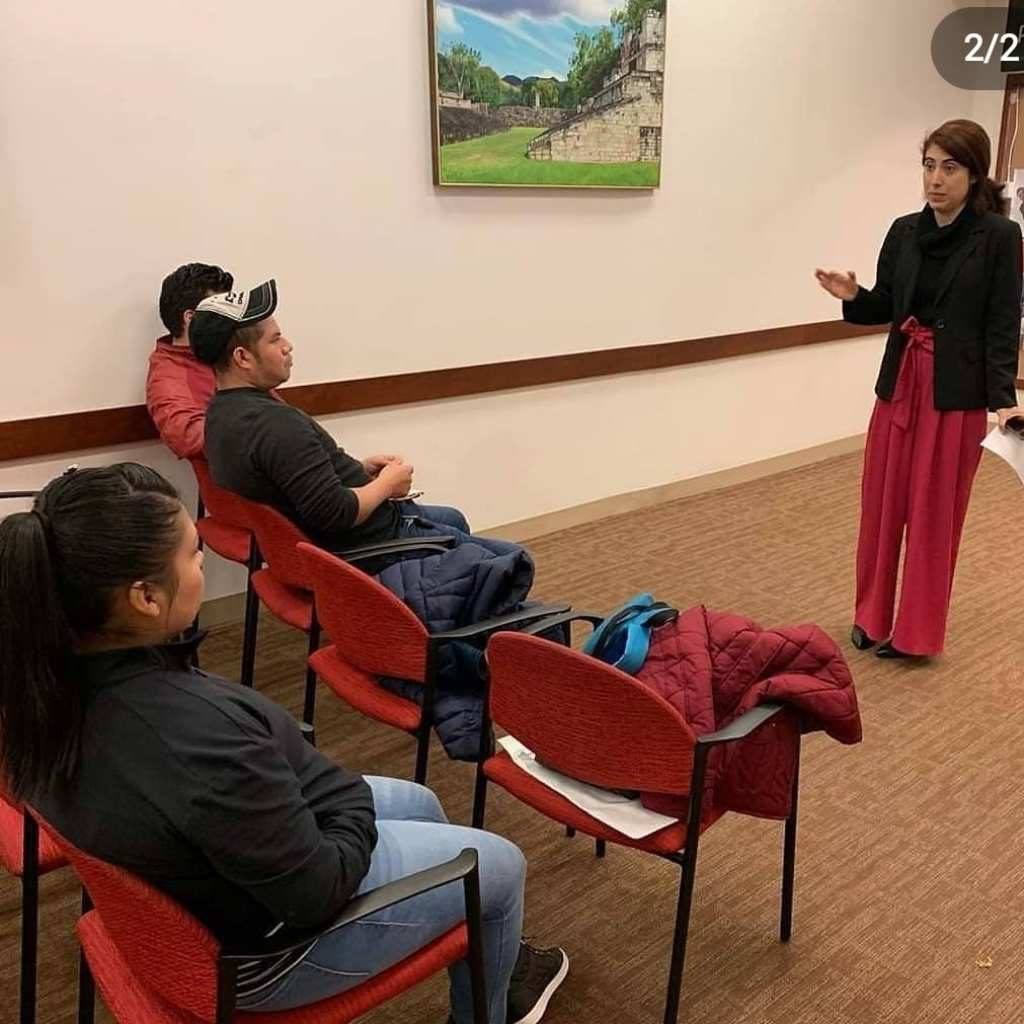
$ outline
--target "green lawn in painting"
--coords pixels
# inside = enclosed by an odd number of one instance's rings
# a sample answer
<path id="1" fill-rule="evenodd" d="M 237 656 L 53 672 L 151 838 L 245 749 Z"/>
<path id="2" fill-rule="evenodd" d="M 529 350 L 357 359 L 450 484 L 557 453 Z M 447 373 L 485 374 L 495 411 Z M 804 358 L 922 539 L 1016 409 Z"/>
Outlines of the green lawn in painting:
<path id="1" fill-rule="evenodd" d="M 528 143 L 545 129 L 520 127 L 502 133 L 468 141 L 440 146 L 441 183 L 448 184 L 631 187 L 652 188 L 659 184 L 660 164 L 652 162 L 610 163 L 578 163 L 566 161 L 529 160 L 525 154 Z"/>

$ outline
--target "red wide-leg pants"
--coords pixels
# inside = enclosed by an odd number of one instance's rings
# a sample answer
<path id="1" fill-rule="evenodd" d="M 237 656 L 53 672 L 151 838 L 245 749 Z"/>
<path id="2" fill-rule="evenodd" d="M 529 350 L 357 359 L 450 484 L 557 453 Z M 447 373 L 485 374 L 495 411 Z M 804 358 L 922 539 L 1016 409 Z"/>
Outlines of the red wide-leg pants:
<path id="1" fill-rule="evenodd" d="M 892 401 L 877 400 L 868 432 L 862 486 L 862 505 L 857 557 L 857 588 L 855 622 L 875 641 L 889 638 L 898 650 L 913 655 L 933 655 L 942 652 L 956 560 L 971 489 L 982 453 L 980 445 L 987 433 L 987 410 L 939 411 L 934 408 L 933 383 L 934 338 L 931 329 L 920 327 L 912 317 L 902 327 L 908 339 Z M 905 532 L 905 549 L 899 607 L 894 622 L 898 569 Z"/>

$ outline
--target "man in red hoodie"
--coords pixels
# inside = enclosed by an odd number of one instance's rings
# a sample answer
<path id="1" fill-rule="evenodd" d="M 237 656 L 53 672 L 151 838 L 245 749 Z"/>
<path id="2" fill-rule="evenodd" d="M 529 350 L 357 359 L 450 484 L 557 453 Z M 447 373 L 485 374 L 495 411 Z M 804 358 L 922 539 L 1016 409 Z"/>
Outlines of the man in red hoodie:
<path id="1" fill-rule="evenodd" d="M 164 279 L 159 300 L 159 312 L 168 334 L 157 339 L 154 352 L 150 356 L 146 387 L 146 406 L 164 444 L 180 458 L 192 458 L 203 454 L 204 448 L 206 410 L 217 388 L 213 369 L 197 360 L 188 344 L 188 326 L 197 305 L 208 296 L 230 291 L 233 285 L 233 276 L 219 267 L 200 263 L 190 263 L 180 267 Z"/>

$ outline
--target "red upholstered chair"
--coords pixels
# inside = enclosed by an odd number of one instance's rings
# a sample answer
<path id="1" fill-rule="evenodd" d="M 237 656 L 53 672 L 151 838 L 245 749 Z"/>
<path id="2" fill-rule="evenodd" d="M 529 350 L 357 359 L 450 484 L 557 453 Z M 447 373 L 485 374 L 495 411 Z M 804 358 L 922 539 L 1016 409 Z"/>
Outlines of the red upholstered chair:
<path id="1" fill-rule="evenodd" d="M 338 919 L 325 929 L 290 939 L 284 946 L 255 943 L 249 951 L 222 948 L 216 938 L 181 906 L 139 878 L 79 850 L 32 811 L 42 829 L 64 853 L 88 891 L 96 908 L 85 913 L 76 927 L 85 957 L 107 1006 L 120 1024 L 346 1024 L 454 963 L 466 959 L 472 976 L 475 1024 L 488 1024 L 480 916 L 479 880 L 476 851 L 467 849 L 450 861 L 383 886 L 352 899 Z M 239 965 L 261 959 L 271 960 L 287 950 L 302 948 L 320 936 L 438 887 L 461 882 L 464 889 L 467 919 L 396 965 L 341 995 L 292 1010 L 258 1013 L 235 1010 L 236 980 Z"/>
<path id="2" fill-rule="evenodd" d="M 40 877 L 67 864 L 64 856 L 48 836 L 40 836 L 35 820 L 26 816 L 20 807 L 0 796 L 0 867 L 20 880 L 22 892 L 21 918 L 20 1011 L 19 1024 L 34 1024 L 36 1013 L 38 920 L 38 886 Z"/>
<path id="3" fill-rule="evenodd" d="M 446 632 L 430 634 L 414 613 L 382 584 L 341 559 L 310 544 L 298 544 L 306 578 L 315 591 L 317 616 L 333 643 L 310 655 L 312 671 L 339 697 L 361 713 L 413 735 L 417 741 L 414 781 L 425 783 L 437 677 L 438 655 L 444 645 L 457 641 L 482 643 L 500 630 L 514 629 L 568 610 L 566 605 L 540 605 Z M 481 756 L 478 762 L 473 814 L 474 828 L 482 824 L 486 791 L 481 769 L 484 757 L 490 752 L 490 723 L 486 711 L 482 717 Z M 410 701 L 381 687 L 378 680 L 389 677 L 411 681 L 423 685 L 423 703 Z"/>
<path id="4" fill-rule="evenodd" d="M 253 573 L 253 587 L 260 600 L 279 620 L 307 634 L 309 639 L 303 717 L 303 722 L 312 729 L 315 714 L 316 672 L 309 660 L 319 646 L 320 628 L 313 599 L 312 585 L 304 559 L 298 554 L 297 545 L 309 542 L 300 529 L 282 514 L 269 506 L 232 496 L 242 509 L 256 537 L 258 548 L 267 566 Z M 452 543 L 453 538 L 442 537 L 428 543 L 422 540 L 406 539 L 382 542 L 343 552 L 345 560 L 356 561 L 378 558 L 383 555 L 417 551 L 442 551 Z"/>
<path id="5" fill-rule="evenodd" d="M 594 622 L 594 617 L 568 614 L 538 624 L 520 633 L 504 632 L 491 638 L 487 655 L 490 668 L 490 711 L 493 722 L 532 750 L 540 762 L 556 771 L 601 788 L 689 796 L 689 818 L 642 839 L 633 839 L 600 822 L 516 766 L 504 751 L 486 760 L 483 774 L 520 800 L 558 823 L 596 838 L 653 854 L 678 864 L 682 868 L 664 1019 L 669 1024 L 677 1020 L 699 838 L 725 812 L 708 802 L 705 789 L 708 755 L 715 747 L 741 740 L 758 730 L 777 728 L 782 707 L 771 703 L 756 707 L 716 733 L 696 737 L 678 711 L 667 701 L 630 676 L 594 658 L 529 634 L 580 618 Z M 790 814 L 785 822 L 780 937 L 787 942 L 791 932 L 796 833 L 798 776 L 794 777 Z"/>
<path id="6" fill-rule="evenodd" d="M 245 566 L 247 571 L 242 657 L 240 680 L 245 686 L 253 686 L 253 681 L 258 609 L 258 600 L 253 587 L 253 576 L 260 568 L 262 563 L 252 530 L 248 527 L 244 506 L 238 497 L 213 483 L 206 460 L 197 457 L 190 460 L 197 481 L 199 493 L 199 507 L 197 511 L 196 529 L 204 545 L 225 559 Z"/>

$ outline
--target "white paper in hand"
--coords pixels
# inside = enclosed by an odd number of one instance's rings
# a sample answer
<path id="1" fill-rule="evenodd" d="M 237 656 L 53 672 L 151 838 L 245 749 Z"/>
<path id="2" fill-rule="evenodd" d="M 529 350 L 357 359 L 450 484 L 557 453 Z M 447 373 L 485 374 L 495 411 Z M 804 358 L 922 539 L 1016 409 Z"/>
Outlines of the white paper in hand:
<path id="1" fill-rule="evenodd" d="M 982 443 L 982 447 L 992 452 L 1007 462 L 1016 472 L 1022 483 L 1024 483 L 1024 439 L 1012 432 L 1004 432 L 997 427 L 990 432 Z"/>
<path id="2" fill-rule="evenodd" d="M 497 740 L 518 767 L 599 821 L 633 839 L 640 839 L 676 823 L 678 819 L 665 816 L 644 808 L 638 798 L 631 798 L 572 779 L 537 762 L 534 753 L 510 735 Z"/>

